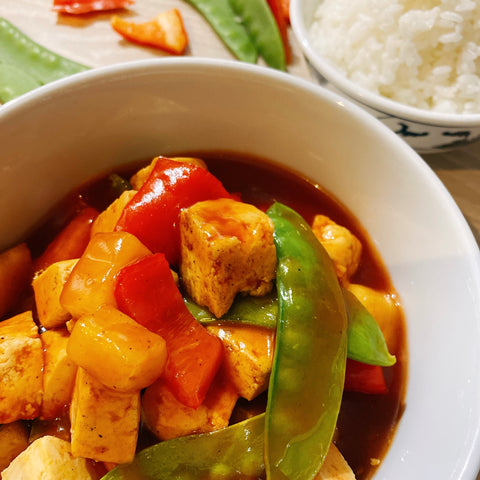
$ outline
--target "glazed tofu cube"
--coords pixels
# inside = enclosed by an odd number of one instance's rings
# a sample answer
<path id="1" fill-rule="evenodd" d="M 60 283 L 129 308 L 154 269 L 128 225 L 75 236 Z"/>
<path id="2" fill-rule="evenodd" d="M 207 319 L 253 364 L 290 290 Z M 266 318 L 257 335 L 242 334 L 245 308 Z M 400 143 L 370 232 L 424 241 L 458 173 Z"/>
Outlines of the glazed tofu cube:
<path id="1" fill-rule="evenodd" d="M 124 192 L 103 211 L 99 215 L 92 224 L 91 235 L 92 236 L 100 232 L 113 232 L 124 208 L 136 193 L 136 190 L 129 190 Z"/>
<path id="2" fill-rule="evenodd" d="M 322 466 L 314 480 L 355 480 L 355 475 L 337 447 L 332 443 Z"/>
<path id="3" fill-rule="evenodd" d="M 140 416 L 140 392 L 130 393 L 116 392 L 107 388 L 83 369 L 78 368 L 70 410 L 72 454 L 77 457 L 86 457 L 98 461 L 116 463 L 127 463 L 132 461 L 135 453 Z"/>
<path id="4" fill-rule="evenodd" d="M 157 380 L 154 384 L 147 388 L 142 398 L 143 417 L 148 428 L 161 440 L 165 440 L 195 433 L 202 433 L 214 431 L 228 426 L 232 412 L 238 398 L 236 389 L 221 369 L 212 384 L 203 403 L 196 409 L 188 407 L 179 402 L 162 379 Z"/>
<path id="5" fill-rule="evenodd" d="M 225 326 L 213 325 L 207 327 L 208 332 L 220 338 L 225 347 L 224 364 L 226 375 L 234 385 L 239 396 L 251 400 L 267 389 L 272 365 L 275 339 L 273 330 L 248 325 L 236 326 L 231 325 Z"/>
<path id="6" fill-rule="evenodd" d="M 44 352 L 43 399 L 40 414 L 40 418 L 46 420 L 51 420 L 61 416 L 65 411 L 70 402 L 72 394 L 76 371 L 76 366 L 72 360 L 67 355 L 66 349 L 69 335 L 65 328 L 44 331 L 41 335 L 41 339 L 43 344 Z"/>
<path id="7" fill-rule="evenodd" d="M 98 478 L 89 462 L 84 458 L 76 458 L 72 455 L 69 442 L 53 436 L 44 436 L 34 441 L 30 446 L 11 462 L 8 468 L 3 471 L 1 475 L 2 480 L 28 480 L 32 479 L 53 480 L 95 480 Z"/>
<path id="8" fill-rule="evenodd" d="M 25 423 L 21 421 L 11 423 L 0 426 L 0 473 L 10 464 L 10 462 L 29 446 L 29 432 Z"/>
<path id="9" fill-rule="evenodd" d="M 149 165 L 141 169 L 133 175 L 130 179 L 131 186 L 138 191 L 145 182 L 149 176 L 158 160 L 159 157 L 155 157 Z M 192 163 L 201 167 L 202 168 L 207 169 L 205 162 L 201 159 L 193 157 L 167 157 L 171 160 L 188 163 Z"/>
<path id="10" fill-rule="evenodd" d="M 129 392 L 138 391 L 150 385 L 162 375 L 165 366 L 167 357 L 167 350 L 165 340 L 120 311 L 105 304 L 92 314 L 84 315 L 77 320 L 68 341 L 67 351 L 70 359 L 80 366 L 106 386 L 116 391 Z"/>
<path id="11" fill-rule="evenodd" d="M 38 416 L 41 404 L 43 387 L 42 383 L 43 357 L 43 351 L 38 329 L 33 319 L 31 310 L 0 322 L 0 424 L 7 423 L 22 419 L 32 419 Z"/>
<path id="12" fill-rule="evenodd" d="M 313 232 L 325 249 L 333 262 L 339 281 L 344 285 L 348 285 L 349 279 L 356 271 L 360 262 L 362 251 L 362 247 L 361 243 L 356 236 L 351 233 L 348 229 L 336 223 L 328 217 L 323 215 L 316 215 L 313 220 L 312 227 Z"/>
<path id="13" fill-rule="evenodd" d="M 44 270 L 40 271 L 33 280 L 32 285 L 34 292 L 36 306 L 40 323 L 47 329 L 63 326 L 71 317 L 69 313 L 60 303 L 60 295 L 67 280 L 77 261 L 77 259 L 61 261 L 52 264 Z"/>
<path id="14" fill-rule="evenodd" d="M 190 296 L 199 304 L 208 308 L 215 316 L 220 317 L 228 311 L 237 293 L 247 293 L 254 296 L 262 296 L 271 290 L 276 268 L 276 252 L 273 240 L 273 223 L 267 215 L 254 206 L 230 199 L 219 199 L 199 202 L 181 212 L 180 221 L 181 249 L 181 258 L 180 269 L 183 282 Z"/>

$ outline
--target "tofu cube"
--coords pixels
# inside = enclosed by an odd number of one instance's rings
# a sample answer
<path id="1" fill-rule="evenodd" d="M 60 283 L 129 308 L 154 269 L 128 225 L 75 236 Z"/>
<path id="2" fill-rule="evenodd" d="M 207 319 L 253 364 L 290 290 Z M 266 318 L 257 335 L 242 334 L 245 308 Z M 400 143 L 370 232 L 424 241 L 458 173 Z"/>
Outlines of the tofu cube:
<path id="1" fill-rule="evenodd" d="M 43 350 L 37 326 L 33 320 L 32 311 L 28 311 L 0 322 L 0 424 L 8 423 L 22 419 L 35 419 L 39 414 L 42 398 L 43 384 Z"/>
<path id="2" fill-rule="evenodd" d="M 250 401 L 267 389 L 272 366 L 275 340 L 275 334 L 273 330 L 247 325 L 236 326 L 232 325 L 225 326 L 217 325 L 207 326 L 208 332 L 220 338 L 225 347 L 224 362 L 223 367 L 227 376 L 234 385 L 238 395 Z"/>
<path id="3" fill-rule="evenodd" d="M 91 232 L 91 237 L 97 233 L 102 232 L 113 232 L 118 221 L 125 207 L 131 199 L 136 194 L 136 190 L 125 191 L 102 212 L 98 216 L 93 222 Z"/>
<path id="4" fill-rule="evenodd" d="M 52 264 L 44 270 L 39 272 L 33 280 L 32 285 L 34 291 L 35 301 L 39 319 L 41 325 L 47 329 L 63 326 L 71 317 L 69 313 L 60 303 L 59 297 L 66 282 L 78 259 L 60 261 Z"/>
<path id="5" fill-rule="evenodd" d="M 96 461 L 109 462 L 118 464 L 131 462 L 134 458 L 137 440 L 140 417 L 140 392 L 130 393 L 123 393 L 110 390 L 83 369 L 78 367 L 70 411 L 72 454 L 77 457 L 83 457 L 90 458 Z"/>
<path id="6" fill-rule="evenodd" d="M 161 440 L 165 440 L 195 433 L 202 433 L 214 431 L 228 426 L 231 415 L 238 398 L 236 389 L 226 376 L 224 372 L 220 370 L 212 384 L 203 403 L 196 409 L 188 407 L 178 401 L 164 381 L 160 379 L 145 390 L 142 399 L 143 416 L 146 426 Z"/>
<path id="7" fill-rule="evenodd" d="M 247 293 L 254 296 L 263 296 L 271 290 L 276 268 L 276 251 L 273 239 L 273 223 L 266 214 L 252 205 L 229 199 L 219 199 L 199 202 L 181 212 L 180 221 L 181 249 L 181 258 L 180 269 L 183 282 L 190 296 L 199 304 L 209 309 L 216 317 L 220 317 L 228 311 L 237 293 Z"/>
<path id="8" fill-rule="evenodd" d="M 36 440 L 24 451 L 12 461 L 8 468 L 1 473 L 2 480 L 32 480 L 36 479 L 49 480 L 97 480 L 98 476 L 95 472 L 91 463 L 86 458 L 76 458 L 72 455 L 70 445 L 67 441 L 53 436 L 44 436 Z"/>
<path id="9" fill-rule="evenodd" d="M 334 443 L 331 443 L 330 447 L 323 464 L 319 472 L 315 477 L 315 480 L 355 480 L 355 476 L 352 470 Z"/>
<path id="10" fill-rule="evenodd" d="M 41 335 L 41 339 L 43 344 L 44 352 L 43 399 L 40 414 L 40 418 L 44 420 L 52 420 L 61 416 L 68 411 L 68 405 L 70 404 L 77 367 L 73 361 L 67 355 L 66 349 L 69 335 L 65 328 L 44 331 Z"/>

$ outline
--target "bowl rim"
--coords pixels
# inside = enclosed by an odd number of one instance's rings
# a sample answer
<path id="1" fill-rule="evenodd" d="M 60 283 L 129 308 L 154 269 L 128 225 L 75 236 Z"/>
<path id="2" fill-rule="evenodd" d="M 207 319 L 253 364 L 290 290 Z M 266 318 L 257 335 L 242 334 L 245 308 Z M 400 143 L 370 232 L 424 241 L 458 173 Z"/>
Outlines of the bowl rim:
<path id="1" fill-rule="evenodd" d="M 480 113 L 468 113 L 464 114 L 452 113 L 441 113 L 406 105 L 375 93 L 357 84 L 344 75 L 333 63 L 319 54 L 314 47 L 311 41 L 308 29 L 304 21 L 303 10 L 305 0 L 291 0 L 290 7 L 290 17 L 292 30 L 306 58 L 321 75 L 342 93 L 352 98 L 363 105 L 377 110 L 387 115 L 394 116 L 407 121 L 414 121 L 419 124 L 439 126 L 449 128 L 456 128 L 480 126 Z"/>

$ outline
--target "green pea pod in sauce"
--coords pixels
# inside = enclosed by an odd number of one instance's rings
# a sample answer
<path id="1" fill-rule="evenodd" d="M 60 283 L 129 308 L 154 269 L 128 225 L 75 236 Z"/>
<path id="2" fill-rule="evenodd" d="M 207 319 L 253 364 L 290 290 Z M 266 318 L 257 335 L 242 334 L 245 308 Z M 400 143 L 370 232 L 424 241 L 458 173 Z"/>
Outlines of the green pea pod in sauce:
<path id="1" fill-rule="evenodd" d="M 87 67 L 57 54 L 39 45 L 4 18 L 0 17 L 0 73 L 0 102 L 6 102 L 36 87 L 87 69 Z"/>
<path id="2" fill-rule="evenodd" d="M 238 59 L 246 62 L 253 63 L 257 62 L 258 54 L 257 49 L 245 28 L 238 20 L 228 0 L 185 0 L 198 10 L 211 26 L 225 44 Z"/>
<path id="3" fill-rule="evenodd" d="M 260 55 L 270 67 L 285 71 L 286 69 L 286 59 L 285 52 L 282 40 L 277 24 L 267 1 L 263 0 L 229 0 L 234 11 L 245 27 L 257 48 Z"/>
<path id="4" fill-rule="evenodd" d="M 347 352 L 347 358 L 372 365 L 387 366 L 391 366 L 396 363 L 396 357 L 389 353 L 385 339 L 379 326 L 375 319 L 350 290 L 342 289 L 347 311 L 349 325 L 348 329 Z"/>
<path id="5" fill-rule="evenodd" d="M 161 442 L 138 453 L 132 463 L 118 466 L 105 475 L 101 480 L 165 480 L 180 479 L 197 480 L 210 478 L 234 480 L 250 478 L 255 479 L 259 478 L 264 470 L 263 456 L 264 448 L 264 435 L 265 413 L 217 431 L 210 433 L 187 436 Z"/>
<path id="6" fill-rule="evenodd" d="M 342 398 L 346 364 L 347 342 L 347 318 L 344 299 L 331 260 L 303 218 L 287 206 L 276 203 L 266 212 L 275 224 L 274 239 L 277 251 L 277 289 L 279 297 L 279 312 L 274 359 L 269 385 L 266 418 L 265 459 L 267 479 L 312 480 L 322 466 L 333 437 Z"/>

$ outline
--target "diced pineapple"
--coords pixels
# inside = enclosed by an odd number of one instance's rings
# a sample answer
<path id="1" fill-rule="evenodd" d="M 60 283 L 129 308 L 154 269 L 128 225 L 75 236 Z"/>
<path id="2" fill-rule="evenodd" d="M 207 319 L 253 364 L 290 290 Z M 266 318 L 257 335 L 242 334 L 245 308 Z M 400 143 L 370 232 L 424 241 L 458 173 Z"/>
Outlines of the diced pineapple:
<path id="1" fill-rule="evenodd" d="M 98 216 L 93 223 L 91 231 L 92 238 L 96 233 L 103 232 L 113 232 L 124 208 L 137 191 L 134 190 L 125 191 L 102 212 Z"/>
<path id="2" fill-rule="evenodd" d="M 274 330 L 245 325 L 240 326 L 230 325 L 213 325 L 207 327 L 208 332 L 219 337 L 225 346 L 224 367 L 227 376 L 234 385 L 239 396 L 251 400 L 267 389 L 272 365 L 274 349 Z"/>
<path id="3" fill-rule="evenodd" d="M 30 251 L 26 244 L 22 243 L 0 254 L 0 317 L 6 314 L 15 304 L 22 289 L 29 284 L 32 272 L 32 263 Z"/>
<path id="4" fill-rule="evenodd" d="M 154 384 L 147 388 L 142 398 L 143 417 L 147 427 L 161 440 L 165 440 L 195 433 L 211 432 L 228 426 L 229 420 L 238 397 L 236 389 L 226 377 L 225 373 L 220 371 L 214 380 L 203 403 L 196 409 L 188 407 L 179 402 L 162 379 L 157 380 Z"/>
<path id="5" fill-rule="evenodd" d="M 92 237 L 84 253 L 74 267 L 60 295 L 60 303 L 75 319 L 84 314 L 92 313 L 99 307 L 105 304 L 117 307 L 114 295 L 114 289 L 116 274 L 126 265 L 151 253 L 134 235 L 126 232 L 109 232 L 107 233 L 98 233 Z"/>
<path id="6" fill-rule="evenodd" d="M 38 416 L 41 404 L 43 387 L 42 383 L 43 357 L 43 351 L 38 329 L 33 319 L 31 310 L 0 322 L 0 424 L 9 423 L 21 419 L 32 419 Z"/>
<path id="7" fill-rule="evenodd" d="M 159 157 L 155 157 L 149 165 L 141 169 L 137 172 L 130 178 L 130 182 L 134 189 L 139 190 L 143 184 L 149 176 L 158 160 Z M 181 162 L 192 163 L 201 167 L 202 168 L 207 169 L 205 162 L 201 159 L 193 157 L 167 157 L 171 160 L 177 161 Z"/>
<path id="8" fill-rule="evenodd" d="M 10 462 L 29 446 L 29 438 L 28 431 L 24 422 L 18 421 L 0 426 L 0 472 L 4 470 L 10 463 Z"/>
<path id="9" fill-rule="evenodd" d="M 92 314 L 84 315 L 77 320 L 70 336 L 67 349 L 70 359 L 83 368 L 91 375 L 106 386 L 116 391 L 131 392 L 138 391 L 152 384 L 163 372 L 167 357 L 166 343 L 163 338 L 149 330 L 118 310 L 105 304 Z"/>
<path id="10" fill-rule="evenodd" d="M 135 453 L 140 416 L 140 392 L 130 393 L 117 392 L 107 388 L 83 369 L 78 367 L 72 402 L 70 408 L 72 452 L 74 456 L 91 458 L 97 461 L 117 463 L 127 463 L 132 461 Z"/>
<path id="11" fill-rule="evenodd" d="M 66 347 L 68 341 L 69 335 L 65 328 L 44 331 L 41 335 L 41 339 L 43 343 L 45 364 L 44 368 L 43 383 L 43 388 L 44 392 L 40 415 L 40 419 L 50 420 L 55 419 L 65 413 L 71 399 L 76 371 L 76 366 L 72 360 L 67 355 Z"/>
<path id="12" fill-rule="evenodd" d="M 70 445 L 67 441 L 53 436 L 44 436 L 34 441 L 30 446 L 11 462 L 8 468 L 1 473 L 2 480 L 31 480 L 35 479 L 48 480 L 97 480 L 98 476 L 95 472 L 92 465 L 84 458 L 76 458 L 72 455 Z"/>
<path id="13" fill-rule="evenodd" d="M 180 268 L 182 279 L 190 296 L 199 304 L 208 308 L 215 316 L 220 317 L 228 311 L 237 293 L 242 292 L 257 296 L 262 296 L 271 290 L 276 268 L 276 252 L 273 240 L 273 223 L 267 215 L 252 205 L 228 199 L 218 199 L 199 202 L 181 212 L 180 219 L 181 249 L 181 259 Z"/>
<path id="14" fill-rule="evenodd" d="M 34 292 L 37 311 L 40 323 L 47 329 L 63 326 L 71 317 L 69 313 L 60 303 L 60 295 L 65 284 L 78 259 L 73 259 L 57 262 L 52 264 L 44 270 L 39 272 L 33 280 L 32 285 Z"/>

